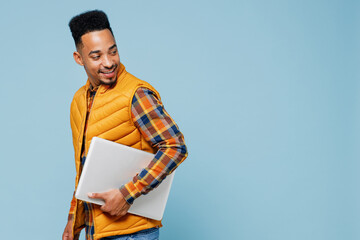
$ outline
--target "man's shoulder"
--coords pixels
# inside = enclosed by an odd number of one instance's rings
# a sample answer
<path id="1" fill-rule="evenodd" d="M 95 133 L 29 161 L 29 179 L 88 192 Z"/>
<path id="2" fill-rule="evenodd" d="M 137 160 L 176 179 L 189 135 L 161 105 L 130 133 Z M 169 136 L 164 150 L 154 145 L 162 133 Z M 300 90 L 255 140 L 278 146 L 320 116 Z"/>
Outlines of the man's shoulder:
<path id="1" fill-rule="evenodd" d="M 86 84 L 81 87 L 74 93 L 73 98 L 71 102 L 71 108 L 73 108 L 73 107 L 78 105 L 81 104 L 81 100 L 82 100 L 85 98 L 83 97 L 86 91 Z"/>
<path id="2" fill-rule="evenodd" d="M 136 89 L 139 88 L 146 88 L 152 91 L 153 91 L 157 92 L 153 85 L 150 82 L 140 79 L 137 77 L 129 73 L 126 75 L 130 75 L 128 76 L 131 80 L 130 82 L 133 84 Z"/>
<path id="3" fill-rule="evenodd" d="M 77 90 L 74 94 L 73 99 L 74 100 L 82 95 L 86 92 L 86 84 L 84 85 Z"/>
<path id="4" fill-rule="evenodd" d="M 134 86 L 147 84 L 151 85 L 148 82 L 141 79 L 135 76 L 128 72 L 127 73 L 124 80 L 129 84 L 133 85 Z"/>
<path id="5" fill-rule="evenodd" d="M 141 79 L 135 76 L 128 72 L 127 72 L 125 77 L 117 84 L 117 89 L 126 95 L 133 95 L 135 91 L 139 88 L 146 88 L 156 92 L 155 88 L 148 82 Z"/>

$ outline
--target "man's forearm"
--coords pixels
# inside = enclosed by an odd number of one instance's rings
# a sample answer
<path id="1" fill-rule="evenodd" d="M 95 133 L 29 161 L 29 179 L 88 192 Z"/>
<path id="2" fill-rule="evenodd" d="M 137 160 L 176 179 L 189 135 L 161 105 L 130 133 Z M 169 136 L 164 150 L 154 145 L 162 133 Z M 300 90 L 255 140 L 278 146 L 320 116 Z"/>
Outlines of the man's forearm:
<path id="1" fill-rule="evenodd" d="M 128 203 L 132 204 L 134 200 L 142 194 L 146 194 L 154 188 L 158 186 L 166 176 L 172 172 L 184 161 L 188 154 L 183 135 L 174 121 L 165 110 L 164 107 L 156 94 L 150 90 L 145 88 L 139 88 L 135 94 L 132 103 L 132 117 L 134 123 L 144 137 L 154 148 L 158 150 L 154 158 L 146 168 L 145 168 L 128 183 L 122 186 L 120 190 Z"/>
<path id="2" fill-rule="evenodd" d="M 135 199 L 143 194 L 147 193 L 158 186 L 166 177 L 166 176 L 170 174 L 185 160 L 187 156 L 187 150 L 185 144 L 180 146 L 174 147 L 163 148 L 159 149 L 154 158 L 148 166 L 142 170 L 139 174 L 134 177 L 132 181 L 122 186 L 120 189 L 121 192 L 128 203 L 132 204 Z"/>

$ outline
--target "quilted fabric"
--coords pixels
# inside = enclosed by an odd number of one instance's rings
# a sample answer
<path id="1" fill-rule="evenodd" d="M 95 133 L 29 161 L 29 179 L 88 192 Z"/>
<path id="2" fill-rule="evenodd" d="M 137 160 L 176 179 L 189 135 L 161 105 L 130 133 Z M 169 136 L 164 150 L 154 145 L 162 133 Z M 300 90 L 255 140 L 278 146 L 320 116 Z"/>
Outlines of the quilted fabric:
<path id="1" fill-rule="evenodd" d="M 85 138 L 85 153 L 89 148 L 91 139 L 95 136 L 153 153 L 156 152 L 147 141 L 145 141 L 141 134 L 132 121 L 131 112 L 131 100 L 136 90 L 140 87 L 147 87 L 160 97 L 157 91 L 148 83 L 137 78 L 126 71 L 124 66 L 121 64 L 116 84 L 112 86 L 100 85 L 95 96 L 91 110 L 88 119 L 88 125 Z M 161 221 L 157 221 L 135 215 L 129 214 L 119 219 L 103 213 L 98 205 L 94 205 L 93 211 L 95 234 L 95 239 L 101 238 L 112 235 L 127 234 L 154 227 L 161 226 Z M 70 115 L 70 119 L 75 157 L 76 170 L 77 174 L 76 178 L 75 187 L 77 187 L 80 174 L 80 158 L 84 129 L 86 113 L 86 93 L 90 85 L 89 79 L 86 84 L 75 93 L 71 106 Z M 84 211 L 82 202 L 78 200 L 72 202 L 74 211 L 74 221 L 73 230 L 74 234 L 79 233 L 84 226 Z"/>

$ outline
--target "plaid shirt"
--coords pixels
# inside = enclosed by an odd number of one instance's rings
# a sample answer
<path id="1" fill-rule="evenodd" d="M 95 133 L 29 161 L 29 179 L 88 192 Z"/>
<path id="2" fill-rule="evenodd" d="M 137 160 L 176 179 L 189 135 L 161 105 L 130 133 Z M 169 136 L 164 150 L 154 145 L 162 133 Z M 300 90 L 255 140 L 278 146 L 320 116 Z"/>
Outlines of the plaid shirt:
<path id="1" fill-rule="evenodd" d="M 187 151 L 183 136 L 176 124 L 165 110 L 161 102 L 152 91 L 146 88 L 140 88 L 136 91 L 132 101 L 132 119 L 134 123 L 144 137 L 152 146 L 158 150 L 150 164 L 145 168 L 129 182 L 120 187 L 120 191 L 128 203 L 132 204 L 137 197 L 147 193 L 158 186 L 164 180 L 168 174 L 172 173 L 177 167 L 187 156 Z M 93 217 L 91 213 L 92 207 L 91 203 L 84 202 L 85 214 L 85 218 L 86 240 L 92 240 L 94 232 Z M 88 105 L 85 126 L 85 134 L 87 127 L 87 120 L 97 89 L 89 89 L 88 94 Z M 81 170 L 86 158 L 83 143 L 82 150 Z M 71 213 L 69 218 L 73 217 Z"/>

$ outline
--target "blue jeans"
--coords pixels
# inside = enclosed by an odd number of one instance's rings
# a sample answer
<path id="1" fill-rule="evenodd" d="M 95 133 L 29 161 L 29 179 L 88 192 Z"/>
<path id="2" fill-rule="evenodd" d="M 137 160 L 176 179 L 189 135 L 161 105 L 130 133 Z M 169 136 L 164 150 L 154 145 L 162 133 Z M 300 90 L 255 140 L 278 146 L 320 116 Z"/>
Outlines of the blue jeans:
<path id="1" fill-rule="evenodd" d="M 120 235 L 101 238 L 101 240 L 159 240 L 159 228 L 149 228 L 151 229 L 146 229 L 132 234 Z"/>

